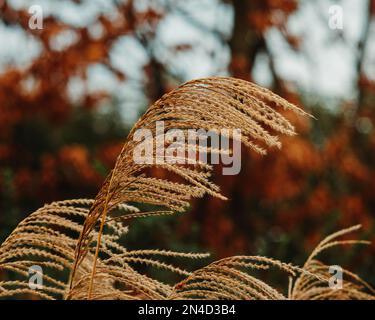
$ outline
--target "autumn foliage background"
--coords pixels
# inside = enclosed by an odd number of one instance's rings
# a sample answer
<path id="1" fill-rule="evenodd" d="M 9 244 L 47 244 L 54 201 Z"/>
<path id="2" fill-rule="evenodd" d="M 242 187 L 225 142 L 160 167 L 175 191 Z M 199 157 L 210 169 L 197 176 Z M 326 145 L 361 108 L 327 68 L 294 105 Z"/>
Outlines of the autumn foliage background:
<path id="1" fill-rule="evenodd" d="M 289 48 L 301 59 L 308 59 L 301 49 L 305 39 L 290 32 L 287 23 L 305 1 L 290 0 L 196 1 L 113 1 L 111 10 L 99 14 L 85 25 L 68 23 L 55 14 L 45 16 L 43 30 L 31 30 L 28 26 L 30 15 L 25 7 L 14 5 L 12 1 L 0 1 L 0 25 L 21 31 L 39 43 L 39 53 L 22 66 L 8 62 L 0 71 L 0 241 L 4 240 L 21 219 L 45 203 L 69 198 L 94 197 L 108 171 L 113 165 L 132 122 L 144 111 L 147 105 L 188 79 L 189 75 L 175 64 L 184 63 L 186 69 L 202 66 L 207 76 L 227 74 L 252 81 L 260 58 L 266 59 L 271 89 L 282 96 L 312 113 L 318 120 L 291 118 L 300 135 L 283 139 L 283 150 L 272 150 L 265 158 L 243 150 L 242 170 L 238 176 L 220 176 L 218 167 L 214 180 L 230 200 L 226 202 L 208 197 L 195 202 L 190 212 L 179 217 L 151 218 L 133 223 L 126 245 L 132 248 L 158 248 L 213 252 L 216 258 L 238 254 L 263 255 L 300 264 L 323 236 L 333 231 L 359 223 L 364 226 L 362 237 L 372 241 L 372 246 L 351 251 L 333 251 L 330 261 L 334 264 L 347 263 L 370 283 L 375 284 L 374 265 L 375 245 L 375 133 L 373 126 L 375 119 L 375 77 L 369 77 L 367 71 L 366 49 L 374 32 L 375 0 L 366 1 L 367 10 L 363 17 L 364 31 L 357 43 L 352 43 L 338 31 L 332 32 L 332 41 L 326 46 L 345 45 L 354 47 L 355 98 L 330 100 L 316 93 L 306 93 L 278 72 L 276 54 L 269 47 L 268 35 L 271 30 L 277 30 Z M 222 62 L 215 51 L 208 54 L 216 63 L 216 68 L 209 68 L 195 56 L 199 46 L 193 41 L 171 46 L 160 40 L 159 27 L 171 14 L 180 16 L 188 24 L 215 39 L 228 54 L 228 63 Z M 141 68 L 122 68 L 112 60 L 112 53 L 118 46 L 118 40 L 124 38 L 133 41 L 145 57 Z M 92 65 L 99 65 L 119 83 L 118 90 L 123 91 L 122 102 L 101 83 L 94 90 L 87 85 Z M 210 25 L 194 14 L 210 2 L 231 14 L 229 22 L 214 14 Z M 58 37 L 74 33 L 74 41 L 59 47 L 54 41 Z M 123 57 L 129 67 L 139 57 L 133 52 L 124 50 Z M 68 1 L 77 11 L 86 1 Z M 75 95 L 75 83 L 80 84 L 79 100 Z M 7 40 L 0 34 L 0 46 L 7 46 Z M 182 55 L 186 57 L 179 62 L 173 59 Z M 219 26 L 224 22 L 231 25 L 224 29 Z"/>

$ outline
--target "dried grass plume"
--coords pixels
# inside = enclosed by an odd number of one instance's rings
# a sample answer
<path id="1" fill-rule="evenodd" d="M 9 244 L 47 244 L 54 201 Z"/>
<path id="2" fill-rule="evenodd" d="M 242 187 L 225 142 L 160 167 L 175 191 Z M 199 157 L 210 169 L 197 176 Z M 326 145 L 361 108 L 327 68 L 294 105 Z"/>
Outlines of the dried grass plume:
<path id="1" fill-rule="evenodd" d="M 127 222 L 132 218 L 143 218 L 156 215 L 167 215 L 185 211 L 192 199 L 208 194 L 225 200 L 218 186 L 209 181 L 213 167 L 200 161 L 195 164 L 164 163 L 142 164 L 133 162 L 133 152 L 138 143 L 133 139 L 137 129 L 150 129 L 153 133 L 154 144 L 159 136 L 154 125 L 159 121 L 164 121 L 166 129 L 179 129 L 185 131 L 190 129 L 219 130 L 223 128 L 231 130 L 241 129 L 241 143 L 258 154 L 265 154 L 268 147 L 282 147 L 277 135 L 295 135 L 294 127 L 276 108 L 290 110 L 305 117 L 307 113 L 268 90 L 246 81 L 225 77 L 214 77 L 187 82 L 155 102 L 137 122 L 129 134 L 113 169 L 105 180 L 95 199 L 80 199 L 55 202 L 44 206 L 24 219 L 0 247 L 0 274 L 5 273 L 5 279 L 0 281 L 0 298 L 37 296 L 44 299 L 272 299 L 374 299 L 374 290 L 356 275 L 346 270 L 343 290 L 334 291 L 328 286 L 330 275 L 326 266 L 316 258 L 319 253 L 334 246 L 365 242 L 336 240 L 342 236 L 353 231 L 359 227 L 343 230 L 328 237 L 320 243 L 302 267 L 260 256 L 237 256 L 219 260 L 199 270 L 190 271 L 177 264 L 166 263 L 162 258 L 185 259 L 204 259 L 208 254 L 174 252 L 162 250 L 127 250 L 121 243 L 120 238 L 128 232 Z M 280 269 L 290 279 L 289 287 L 283 292 L 258 278 L 250 272 L 257 270 L 268 270 L 272 268 Z M 166 284 L 136 270 L 139 264 L 166 270 L 182 278 L 176 285 Z M 35 264 L 44 268 L 44 287 L 39 290 L 31 290 L 28 285 L 28 269 Z M 209 154 L 225 152 L 223 150 L 198 146 L 197 142 L 187 144 L 187 148 Z M 163 179 L 152 176 L 151 166 L 166 170 L 169 174 Z M 134 203 L 152 205 L 155 210 L 139 211 Z"/>

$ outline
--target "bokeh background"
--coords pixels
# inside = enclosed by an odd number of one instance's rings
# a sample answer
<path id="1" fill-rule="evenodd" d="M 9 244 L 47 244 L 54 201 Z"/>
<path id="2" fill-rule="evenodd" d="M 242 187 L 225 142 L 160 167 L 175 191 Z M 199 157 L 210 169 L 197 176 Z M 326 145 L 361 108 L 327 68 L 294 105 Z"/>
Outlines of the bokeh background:
<path id="1" fill-rule="evenodd" d="M 114 162 L 130 127 L 148 105 L 180 84 L 193 78 L 214 75 L 228 75 L 249 80 L 270 88 L 275 92 L 312 113 L 318 120 L 289 117 L 297 127 L 299 136 L 283 138 L 283 150 L 270 150 L 266 158 L 244 151 L 241 175 L 221 177 L 219 167 L 214 178 L 230 201 L 225 202 L 208 197 L 195 201 L 189 213 L 179 216 L 144 219 L 133 223 L 125 244 L 132 248 L 159 248 L 189 251 L 211 251 L 215 258 L 238 254 L 264 255 L 300 265 L 319 240 L 330 232 L 359 223 L 363 225 L 361 237 L 371 240 L 373 244 L 367 248 L 333 250 L 327 261 L 333 264 L 345 263 L 374 285 L 375 242 L 375 0 L 369 0 L 127 0 L 7 0 L 0 0 L 0 243 L 23 218 L 46 202 L 69 198 L 94 197 Z M 30 5 L 41 5 L 44 15 L 43 30 L 30 30 Z M 343 13 L 343 29 L 330 28 L 331 5 L 339 5 Z"/>

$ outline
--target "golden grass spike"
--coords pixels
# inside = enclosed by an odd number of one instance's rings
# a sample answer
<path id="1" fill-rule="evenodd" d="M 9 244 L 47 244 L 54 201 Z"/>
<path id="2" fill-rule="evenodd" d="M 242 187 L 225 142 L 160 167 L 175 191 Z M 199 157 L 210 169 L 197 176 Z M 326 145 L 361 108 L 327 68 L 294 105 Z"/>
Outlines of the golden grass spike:
<path id="1" fill-rule="evenodd" d="M 333 289 L 329 287 L 330 278 L 329 267 L 315 258 L 319 253 L 334 246 L 365 242 L 358 240 L 338 240 L 339 237 L 358 229 L 358 227 L 348 228 L 330 235 L 319 244 L 302 268 L 270 258 L 259 256 L 237 256 L 221 259 L 193 272 L 187 271 L 174 265 L 152 258 L 156 256 L 180 259 L 184 258 L 197 259 L 206 258 L 208 254 L 190 253 L 182 253 L 164 250 L 128 250 L 117 242 L 128 229 L 116 220 L 107 221 L 106 231 L 102 236 L 100 248 L 101 255 L 98 259 L 96 271 L 91 285 L 92 267 L 95 256 L 95 242 L 91 245 L 77 272 L 73 286 L 69 289 L 68 272 L 72 269 L 74 258 L 76 241 L 84 221 L 88 214 L 92 200 L 71 200 L 52 203 L 41 208 L 23 220 L 0 247 L 0 270 L 18 277 L 11 280 L 7 277 L 0 281 L 0 298 L 29 297 L 48 299 L 64 298 L 69 299 L 87 299 L 89 287 L 92 285 L 90 299 L 260 299 L 306 299 L 310 300 L 321 299 L 375 299 L 375 290 L 357 275 L 343 268 L 344 280 L 342 289 Z M 132 266 L 140 263 L 165 270 L 187 277 L 173 287 L 136 271 Z M 289 277 L 289 287 L 285 289 L 285 293 L 250 274 L 251 270 L 264 270 L 268 272 L 273 268 L 279 269 Z M 39 290 L 30 290 L 28 283 L 29 276 L 28 270 L 31 265 L 38 265 L 47 271 L 43 276 L 43 288 Z M 122 205 L 121 210 L 138 211 L 133 207 L 127 207 Z M 95 228 L 93 236 L 97 236 L 98 232 Z"/>
<path id="2" fill-rule="evenodd" d="M 270 300 L 276 299 L 307 300 L 322 300 L 329 299 L 340 300 L 363 299 L 375 300 L 375 289 L 355 274 L 343 268 L 345 278 L 341 289 L 334 289 L 329 286 L 331 275 L 329 271 L 329 266 L 313 258 L 320 252 L 336 245 L 360 244 L 365 242 L 358 240 L 348 240 L 338 241 L 334 239 L 359 229 L 358 225 L 335 233 L 324 239 L 313 252 L 303 267 L 298 267 L 276 260 L 259 256 L 238 256 L 222 259 L 196 271 L 182 281 L 175 285 L 174 289 L 168 299 L 240 299 L 251 300 L 255 299 Z M 285 295 L 265 282 L 256 278 L 245 271 L 261 269 L 268 270 L 272 267 L 279 268 L 288 275 L 289 281 Z"/>
<path id="3" fill-rule="evenodd" d="M 72 270 L 75 254 L 76 242 L 93 201 L 89 199 L 76 199 L 51 203 L 39 209 L 23 220 L 4 242 L 0 247 L 0 270 L 6 278 L 0 280 L 0 298 L 27 297 L 46 299 L 88 299 L 87 293 L 91 284 L 92 267 L 95 255 L 95 242 L 90 246 L 86 255 L 77 271 L 75 281 L 70 289 L 68 275 Z M 189 275 L 189 272 L 179 267 L 149 257 L 156 256 L 165 257 L 199 259 L 207 257 L 207 254 L 193 253 L 184 253 L 162 250 L 126 250 L 118 241 L 122 235 L 127 233 L 128 228 L 122 225 L 120 221 L 112 220 L 106 222 L 106 232 L 102 234 L 102 239 L 99 250 L 104 257 L 97 260 L 97 270 L 92 285 L 90 299 L 165 299 L 172 291 L 172 287 L 138 273 L 131 265 L 145 264 L 182 275 Z M 36 290 L 29 289 L 29 267 L 37 265 L 43 268 L 43 288 Z M 121 205 L 117 208 L 132 215 L 139 210 L 131 206 Z M 98 231 L 96 228 L 93 232 L 93 237 L 97 237 Z M 122 289 L 118 289 L 115 285 L 120 285 Z"/>
<path id="4" fill-rule="evenodd" d="M 267 153 L 264 146 L 273 147 L 281 147 L 277 135 L 271 134 L 270 130 L 279 134 L 295 135 L 294 127 L 283 116 L 273 109 L 271 105 L 279 106 L 302 115 L 306 113 L 282 98 L 265 89 L 246 81 L 225 77 L 214 77 L 190 81 L 162 97 L 152 105 L 133 127 L 126 140 L 114 168 L 105 181 L 94 202 L 85 223 L 78 242 L 72 276 L 72 282 L 75 276 L 75 272 L 87 251 L 90 234 L 99 220 L 101 229 L 104 225 L 108 214 L 113 208 L 122 203 L 133 202 L 140 202 L 159 206 L 168 210 L 180 212 L 184 211 L 192 198 L 202 197 L 205 193 L 224 199 L 218 187 L 209 181 L 212 167 L 201 163 L 192 167 L 184 165 L 189 162 L 189 156 L 185 154 L 185 162 L 172 164 L 168 163 L 141 164 L 133 162 L 133 151 L 139 143 L 133 139 L 137 129 L 149 129 L 152 134 L 152 144 L 161 143 L 164 147 L 168 142 L 158 140 L 161 136 L 155 126 L 157 122 L 164 121 L 164 131 L 171 129 L 179 129 L 186 133 L 190 129 L 200 129 L 219 132 L 223 129 L 233 130 L 241 129 L 241 142 L 252 150 L 261 154 Z M 174 183 L 170 180 L 158 179 L 147 176 L 145 171 L 154 165 L 167 170 L 179 176 L 185 181 L 182 185 L 174 184 L 174 188 L 169 187 Z M 153 156 L 161 160 L 166 160 L 167 156 L 153 153 Z M 203 152 L 208 154 L 212 152 L 225 152 L 225 150 L 212 150 L 208 148 Z M 101 243 L 100 230 L 98 235 L 96 257 Z M 95 262 L 94 260 L 91 282 L 93 282 L 95 271 Z M 189 149 L 196 146 L 189 144 Z M 90 285 L 88 295 L 92 288 Z"/>
<path id="5" fill-rule="evenodd" d="M 344 277 L 341 288 L 334 289 L 329 286 L 329 282 L 333 275 L 329 271 L 330 266 L 323 263 L 316 258 L 320 253 L 333 247 L 356 244 L 369 244 L 369 241 L 355 240 L 336 240 L 336 239 L 355 231 L 361 228 L 360 224 L 352 227 L 341 230 L 328 236 L 320 242 L 310 255 L 302 268 L 310 273 L 301 273 L 295 280 L 291 282 L 289 292 L 289 298 L 297 300 L 321 300 L 325 299 L 338 300 L 368 299 L 375 300 L 375 289 L 357 275 L 341 267 Z"/>
<path id="6" fill-rule="evenodd" d="M 4 271 L 9 275 L 18 279 L 13 281 L 6 279 L 0 282 L 0 297 L 25 296 L 33 295 L 48 299 L 62 298 L 67 294 L 69 281 L 68 277 L 74 261 L 76 245 L 83 224 L 93 202 L 91 199 L 75 199 L 65 201 L 55 202 L 44 206 L 33 213 L 22 221 L 3 243 L 0 247 L 0 271 Z M 116 241 L 123 234 L 127 232 L 127 228 L 115 221 L 109 221 L 108 228 L 112 231 L 112 235 L 104 235 L 104 242 L 100 249 L 107 253 L 116 252 L 124 253 L 125 249 L 118 245 Z M 43 268 L 43 288 L 39 290 L 30 290 L 29 285 L 29 268 L 36 265 Z M 91 269 L 93 255 L 90 251 L 78 272 L 78 280 L 82 274 Z M 134 207 L 122 205 L 120 209 L 132 212 L 137 211 Z"/>

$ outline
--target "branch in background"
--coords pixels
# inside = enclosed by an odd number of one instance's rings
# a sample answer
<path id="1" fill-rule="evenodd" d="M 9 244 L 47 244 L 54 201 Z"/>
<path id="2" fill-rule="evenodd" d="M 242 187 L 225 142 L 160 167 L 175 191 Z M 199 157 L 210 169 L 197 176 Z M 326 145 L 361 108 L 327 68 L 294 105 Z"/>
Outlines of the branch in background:
<path id="1" fill-rule="evenodd" d="M 358 48 L 356 64 L 357 80 L 358 95 L 357 96 L 357 109 L 355 110 L 354 119 L 356 116 L 363 107 L 364 105 L 365 97 L 366 93 L 365 92 L 365 88 L 361 85 L 361 81 L 363 76 L 365 57 L 366 50 L 369 37 L 370 29 L 372 18 L 372 13 L 374 12 L 375 2 L 370 0 L 368 2 L 368 8 L 366 14 L 364 18 L 365 19 L 363 32 L 360 40 L 358 44 Z"/>

